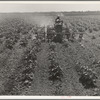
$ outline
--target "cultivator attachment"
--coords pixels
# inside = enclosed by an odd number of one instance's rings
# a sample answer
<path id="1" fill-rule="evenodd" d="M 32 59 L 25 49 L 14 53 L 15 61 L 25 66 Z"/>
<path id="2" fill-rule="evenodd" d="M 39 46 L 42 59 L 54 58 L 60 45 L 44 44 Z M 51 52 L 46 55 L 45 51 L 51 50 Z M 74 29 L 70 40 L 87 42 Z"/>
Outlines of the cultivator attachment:
<path id="1" fill-rule="evenodd" d="M 51 25 L 36 27 L 35 32 L 35 34 L 37 34 L 37 36 L 36 36 L 38 40 L 39 39 L 42 41 L 47 42 L 45 41 L 50 42 L 61 43 L 66 40 L 69 41 L 73 42 L 75 38 L 75 35 L 78 34 L 79 34 L 78 39 L 78 40 L 80 43 L 83 37 L 83 32 L 77 33 L 79 32 L 74 32 L 72 28 L 71 29 L 70 25 L 65 24 L 67 25 L 63 24 L 63 21 L 59 18 L 61 17 L 57 17 L 55 20 L 54 26 L 53 24 L 51 27 Z"/>

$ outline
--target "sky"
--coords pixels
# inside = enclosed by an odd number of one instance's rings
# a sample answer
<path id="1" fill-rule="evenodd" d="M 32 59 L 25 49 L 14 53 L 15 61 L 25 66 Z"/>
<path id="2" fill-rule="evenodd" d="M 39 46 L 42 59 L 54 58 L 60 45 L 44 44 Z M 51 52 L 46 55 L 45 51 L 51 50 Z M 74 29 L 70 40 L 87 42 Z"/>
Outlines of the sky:
<path id="1" fill-rule="evenodd" d="M 80 2 L 76 1 L 78 2 L 0 2 L 0 10 L 1 14 L 3 12 L 42 12 L 57 11 L 100 11 L 100 1 L 98 2 Z"/>

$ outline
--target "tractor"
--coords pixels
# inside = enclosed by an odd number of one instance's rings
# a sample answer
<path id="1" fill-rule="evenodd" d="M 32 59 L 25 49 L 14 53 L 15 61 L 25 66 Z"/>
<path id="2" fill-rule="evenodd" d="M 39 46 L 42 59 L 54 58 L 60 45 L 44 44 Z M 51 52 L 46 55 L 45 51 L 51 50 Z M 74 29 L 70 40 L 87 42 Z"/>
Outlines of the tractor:
<path id="1" fill-rule="evenodd" d="M 55 20 L 54 26 L 47 26 L 47 36 L 48 42 L 53 42 L 58 43 L 56 42 L 61 43 L 62 43 L 65 31 L 66 31 L 66 29 L 63 24 L 63 22 L 60 18 L 59 15 Z"/>

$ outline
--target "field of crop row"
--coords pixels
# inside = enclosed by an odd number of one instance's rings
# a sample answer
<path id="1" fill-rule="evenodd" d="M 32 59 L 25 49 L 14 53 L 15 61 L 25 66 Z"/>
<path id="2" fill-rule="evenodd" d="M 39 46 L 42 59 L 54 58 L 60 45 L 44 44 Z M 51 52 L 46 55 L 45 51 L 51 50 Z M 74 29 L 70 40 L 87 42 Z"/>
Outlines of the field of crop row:
<path id="1" fill-rule="evenodd" d="M 100 87 L 99 83 L 100 76 L 100 72 L 99 63 L 97 63 L 100 59 L 100 53 L 99 38 L 100 26 L 100 22 L 99 15 L 93 15 L 95 16 L 90 15 L 86 16 L 69 16 L 64 13 L 60 13 L 63 21 L 66 27 L 70 28 L 72 31 L 76 33 L 83 32 L 87 33 L 89 35 L 84 35 L 84 39 L 81 44 L 77 41 L 71 42 L 72 41 L 67 41 L 61 44 L 59 43 L 49 43 L 45 41 L 43 41 L 44 35 L 44 27 L 48 25 L 53 25 L 55 18 L 58 13 L 50 13 L 28 14 L 7 14 L 10 16 L 1 15 L 6 17 L 4 17 L 0 18 L 0 95 L 80 95 L 78 96 L 85 95 L 100 95 L 99 91 Z M 87 66 L 96 72 L 98 77 L 96 85 L 98 85 L 97 86 L 96 90 L 92 88 L 86 89 L 79 81 L 80 76 L 78 74 L 76 69 L 75 68 L 77 64 L 75 63 L 80 63 L 80 66 Z M 39 37 L 34 40 L 32 36 L 38 32 L 39 36 Z M 95 63 L 94 65 L 92 64 Z"/>

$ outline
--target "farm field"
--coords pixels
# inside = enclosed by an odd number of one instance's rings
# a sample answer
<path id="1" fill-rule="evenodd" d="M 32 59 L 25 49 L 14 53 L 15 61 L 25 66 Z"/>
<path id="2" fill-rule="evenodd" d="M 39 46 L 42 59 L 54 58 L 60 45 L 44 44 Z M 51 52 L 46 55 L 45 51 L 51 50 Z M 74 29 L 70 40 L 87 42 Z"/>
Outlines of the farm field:
<path id="1" fill-rule="evenodd" d="M 45 12 L 43 13 L 0 13 L 0 95 L 21 95 L 44 96 L 61 96 L 59 95 L 68 96 L 100 96 L 100 15 L 95 12 L 75 12 L 69 12 L 71 13 L 65 12 Z M 80 43 L 77 39 L 77 38 L 73 41 L 65 41 L 61 43 L 49 42 L 45 40 L 43 40 L 44 28 L 45 27 L 49 26 L 53 26 L 56 18 L 58 14 L 59 14 L 64 23 L 65 27 L 66 27 L 70 28 L 72 33 L 74 32 L 76 37 L 79 33 L 84 33 L 83 38 L 83 39 Z M 80 81 L 80 76 L 77 70 L 78 70 L 79 70 L 81 66 L 88 66 L 89 69 L 93 70 L 96 74 L 97 78 L 95 84 L 96 87 L 91 87 L 85 88 L 85 87 Z M 35 34 L 38 33 L 40 37 L 40 39 L 34 39 L 34 34 Z M 79 64 L 79 68 L 77 69 L 77 64 Z M 57 74 L 57 77 L 52 75 Z M 56 69 L 56 72 L 52 70 Z M 53 68 L 52 66 L 55 64 Z"/>

